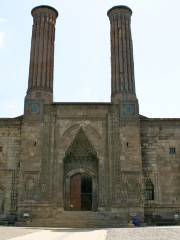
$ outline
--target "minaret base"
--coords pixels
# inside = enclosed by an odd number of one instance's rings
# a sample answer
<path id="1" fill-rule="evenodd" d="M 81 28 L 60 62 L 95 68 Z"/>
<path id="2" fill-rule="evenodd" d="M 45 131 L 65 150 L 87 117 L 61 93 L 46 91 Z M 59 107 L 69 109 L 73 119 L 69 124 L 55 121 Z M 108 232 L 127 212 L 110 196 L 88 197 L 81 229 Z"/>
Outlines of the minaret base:
<path id="1" fill-rule="evenodd" d="M 135 95 L 134 95 L 127 93 L 120 93 L 111 96 L 111 100 L 113 104 L 119 105 L 120 109 L 120 118 L 135 118 L 139 116 L 139 105 L 138 100 Z"/>

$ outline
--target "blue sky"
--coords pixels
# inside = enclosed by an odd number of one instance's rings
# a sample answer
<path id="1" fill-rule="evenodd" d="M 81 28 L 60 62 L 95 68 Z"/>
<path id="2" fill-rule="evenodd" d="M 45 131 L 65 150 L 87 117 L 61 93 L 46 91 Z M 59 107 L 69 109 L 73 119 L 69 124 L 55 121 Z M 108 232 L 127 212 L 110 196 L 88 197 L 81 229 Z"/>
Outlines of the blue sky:
<path id="1" fill-rule="evenodd" d="M 180 101 L 180 62 L 179 58 L 180 54 L 180 28 L 179 30 L 180 16 L 179 12 L 180 6 L 180 0 L 174 0 L 93 0 L 89 1 L 85 0 L 17 0 L 13 1 L 2 1 L 0 11 L 0 117 L 14 117 L 22 114 L 25 94 L 27 89 L 31 38 L 32 24 L 31 9 L 36 6 L 46 4 L 54 7 L 59 11 L 59 16 L 57 20 L 56 31 L 55 59 L 54 74 L 54 101 L 110 101 L 110 85 L 111 81 L 110 72 L 110 28 L 108 18 L 106 14 L 108 9 L 115 5 L 126 5 L 132 8 L 133 12 L 132 21 L 132 28 L 134 52 L 136 87 L 137 96 L 139 100 L 141 114 L 150 117 L 180 117 L 180 109 L 179 105 Z"/>

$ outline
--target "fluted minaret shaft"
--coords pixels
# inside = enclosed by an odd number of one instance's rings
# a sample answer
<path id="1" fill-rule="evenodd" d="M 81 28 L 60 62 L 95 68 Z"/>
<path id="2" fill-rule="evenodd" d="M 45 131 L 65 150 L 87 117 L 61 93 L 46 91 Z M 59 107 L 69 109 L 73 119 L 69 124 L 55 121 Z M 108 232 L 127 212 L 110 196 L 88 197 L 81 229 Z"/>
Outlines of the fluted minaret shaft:
<path id="1" fill-rule="evenodd" d="M 135 95 L 135 86 L 134 71 L 133 50 L 131 32 L 131 17 L 132 13 L 131 9 L 125 6 L 117 6 L 112 8 L 108 12 L 108 16 L 110 20 L 111 28 L 111 79 L 112 77 L 111 84 L 111 88 L 112 99 L 118 95 L 126 94 Z"/>
<path id="2" fill-rule="evenodd" d="M 55 26 L 56 20 L 58 13 L 54 8 L 47 6 L 40 6 L 32 9 L 33 23 L 32 33 L 31 48 L 30 62 L 29 71 L 29 78 L 28 83 L 27 98 L 36 98 L 37 94 L 37 90 L 41 95 L 42 99 L 46 102 L 52 101 L 53 93 L 53 82 L 54 60 L 54 52 L 55 30 Z"/>

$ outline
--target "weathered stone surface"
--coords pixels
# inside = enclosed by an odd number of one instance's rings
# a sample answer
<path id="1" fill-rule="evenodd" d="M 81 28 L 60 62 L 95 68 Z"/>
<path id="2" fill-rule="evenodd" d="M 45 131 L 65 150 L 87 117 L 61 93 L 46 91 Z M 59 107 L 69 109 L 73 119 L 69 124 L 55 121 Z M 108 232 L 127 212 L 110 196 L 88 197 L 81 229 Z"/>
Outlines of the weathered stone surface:
<path id="1" fill-rule="evenodd" d="M 173 219 L 175 214 L 180 214 L 180 193 L 179 189 L 180 177 L 179 169 L 180 165 L 179 159 L 180 153 L 180 119 L 149 119 L 139 115 L 138 102 L 135 93 L 134 71 L 130 27 L 130 20 L 131 12 L 129 8 L 122 6 L 115 7 L 108 12 L 112 29 L 111 33 L 112 41 L 112 103 L 52 103 L 53 62 L 47 59 L 53 59 L 54 28 L 57 11 L 47 6 L 41 6 L 33 10 L 34 21 L 28 90 L 25 102 L 26 107 L 24 116 L 12 119 L 0 119 L 0 214 L 18 213 L 19 221 L 24 213 L 29 214 L 32 226 L 49 225 L 56 226 L 60 224 L 71 226 L 80 226 L 87 223 L 92 226 L 115 226 L 124 225 L 136 215 L 142 218 L 147 217 L 159 216 Z M 79 186 L 78 201 L 91 205 L 91 212 L 74 211 L 74 207 L 71 201 L 71 186 Z M 82 178 L 78 184 L 72 182 L 76 174 L 80 176 L 86 176 L 85 189 L 82 190 Z M 40 38 L 34 38 L 40 29 Z M 36 53 L 35 48 L 39 49 L 40 55 Z M 42 62 L 42 53 L 46 55 Z"/>

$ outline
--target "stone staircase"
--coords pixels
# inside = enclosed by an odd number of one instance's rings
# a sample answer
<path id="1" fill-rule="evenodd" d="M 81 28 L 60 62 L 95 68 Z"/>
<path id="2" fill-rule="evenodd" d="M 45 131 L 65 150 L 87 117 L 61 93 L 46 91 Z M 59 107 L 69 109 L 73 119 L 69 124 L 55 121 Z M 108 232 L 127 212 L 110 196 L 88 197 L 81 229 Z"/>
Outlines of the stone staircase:
<path id="1" fill-rule="evenodd" d="M 62 212 L 54 215 L 54 217 L 48 218 L 41 218 L 35 217 L 30 221 L 26 222 L 26 226 L 32 227 L 58 227 L 77 228 L 95 228 L 116 227 L 122 227 L 127 226 L 126 218 L 122 216 L 118 216 L 116 213 L 104 212 L 79 211 L 64 211 Z"/>

